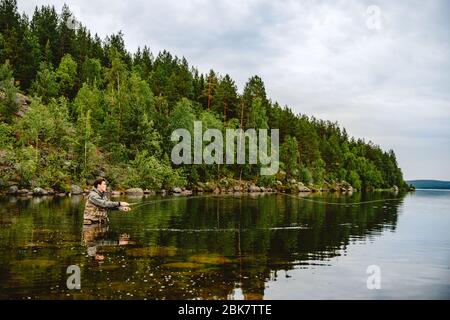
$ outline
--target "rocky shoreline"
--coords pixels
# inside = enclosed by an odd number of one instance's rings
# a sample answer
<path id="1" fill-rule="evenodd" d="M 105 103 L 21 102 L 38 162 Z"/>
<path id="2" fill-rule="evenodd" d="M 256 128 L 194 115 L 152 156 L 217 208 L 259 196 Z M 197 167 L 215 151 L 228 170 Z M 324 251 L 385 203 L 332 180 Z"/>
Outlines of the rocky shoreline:
<path id="1" fill-rule="evenodd" d="M 274 193 L 278 192 L 289 193 L 304 193 L 327 192 L 332 192 L 351 193 L 358 190 L 354 189 L 351 185 L 344 181 L 341 182 L 327 183 L 321 186 L 310 185 L 306 186 L 301 182 L 291 179 L 284 183 L 278 180 L 273 186 L 260 186 L 251 181 L 242 181 L 227 179 L 224 178 L 217 182 L 199 182 L 190 188 L 176 187 L 169 189 L 154 190 L 138 188 L 131 188 L 123 190 L 114 190 L 110 191 L 111 197 L 126 196 L 133 196 L 156 195 L 156 194 L 167 195 L 171 194 L 188 196 L 193 194 L 202 193 L 224 194 L 228 193 Z M 6 195 L 28 197 L 53 196 L 62 197 L 72 195 L 81 195 L 90 193 L 90 189 L 84 189 L 77 185 L 73 184 L 70 187 L 70 192 L 60 192 L 51 188 L 42 188 L 38 187 L 31 190 L 27 189 L 20 189 L 16 186 L 12 186 L 6 191 Z M 390 191 L 399 192 L 399 187 L 393 186 Z"/>

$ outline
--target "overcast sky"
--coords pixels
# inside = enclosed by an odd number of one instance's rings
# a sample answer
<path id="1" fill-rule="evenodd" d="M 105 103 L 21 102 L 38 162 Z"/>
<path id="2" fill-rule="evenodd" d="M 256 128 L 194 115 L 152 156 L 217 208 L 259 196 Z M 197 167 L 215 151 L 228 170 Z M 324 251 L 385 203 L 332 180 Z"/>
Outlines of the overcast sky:
<path id="1" fill-rule="evenodd" d="M 296 112 L 338 122 L 345 127 L 350 135 L 371 140 L 385 149 L 393 148 L 406 179 L 450 179 L 450 1 L 427 1 L 229 1 L 199 1 L 143 1 L 79 0 L 66 2 L 82 24 L 102 38 L 109 34 L 123 31 L 127 48 L 133 52 L 140 46 L 148 45 L 155 56 L 161 50 L 166 49 L 178 57 L 185 56 L 190 64 L 205 72 L 212 68 L 222 74 L 228 73 L 236 82 L 241 92 L 248 77 L 256 74 L 263 78 L 269 98 L 283 105 L 288 105 Z M 18 0 L 19 11 L 24 11 L 31 17 L 36 5 L 51 4 L 60 12 L 64 1 L 48 0 Z"/>

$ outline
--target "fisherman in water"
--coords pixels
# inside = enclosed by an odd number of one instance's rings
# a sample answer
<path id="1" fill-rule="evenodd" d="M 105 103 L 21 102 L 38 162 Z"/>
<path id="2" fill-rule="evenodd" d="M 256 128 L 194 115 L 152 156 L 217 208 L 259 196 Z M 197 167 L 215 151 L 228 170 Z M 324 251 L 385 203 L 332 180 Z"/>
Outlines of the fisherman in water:
<path id="1" fill-rule="evenodd" d="M 129 211 L 130 209 L 128 202 L 117 202 L 109 200 L 106 194 L 107 184 L 104 178 L 99 178 L 94 183 L 94 187 L 88 196 L 86 202 L 84 214 L 83 231 L 82 238 L 83 242 L 87 247 L 87 255 L 96 259 L 94 260 L 103 261 L 105 257 L 97 252 L 97 247 L 122 245 L 126 245 L 130 243 L 128 234 L 121 234 L 118 240 L 112 239 L 110 234 L 108 237 L 108 210 L 112 210 Z"/>
<path id="2" fill-rule="evenodd" d="M 86 202 L 84 214 L 84 220 L 83 225 L 89 225 L 98 223 L 100 224 L 105 223 L 109 221 L 108 214 L 108 210 L 112 210 L 114 209 L 122 211 L 130 211 L 129 203 L 120 201 L 121 202 L 111 201 L 109 200 L 106 194 L 107 184 L 105 179 L 99 177 L 94 183 L 94 187 L 88 196 Z"/>

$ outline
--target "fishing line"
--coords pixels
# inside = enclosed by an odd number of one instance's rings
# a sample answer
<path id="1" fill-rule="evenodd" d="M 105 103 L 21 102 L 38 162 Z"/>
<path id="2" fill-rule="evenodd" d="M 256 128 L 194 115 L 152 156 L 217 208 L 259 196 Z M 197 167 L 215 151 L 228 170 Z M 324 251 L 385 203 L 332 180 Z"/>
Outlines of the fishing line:
<path id="1" fill-rule="evenodd" d="M 284 193 L 276 193 L 282 195 L 304 201 L 313 203 L 334 205 L 341 206 L 356 206 L 364 204 L 383 202 L 394 201 L 398 201 L 402 199 L 398 198 L 393 198 L 373 200 L 363 201 L 350 203 L 334 202 L 317 200 L 306 198 Z M 178 198 L 165 199 L 153 200 L 136 203 L 130 203 L 130 206 L 133 206 L 134 209 L 137 208 L 148 205 L 153 204 L 164 202 L 176 201 L 193 199 L 208 198 L 212 198 L 212 197 L 221 199 L 228 198 L 227 196 L 213 195 L 202 195 L 200 196 L 191 196 L 187 197 L 181 196 Z"/>
<path id="2" fill-rule="evenodd" d="M 373 203 L 389 201 L 397 201 L 402 199 L 400 198 L 392 198 L 384 199 L 372 200 L 356 202 L 351 203 L 333 202 L 316 200 L 300 197 L 294 195 L 282 193 L 283 195 L 297 199 L 302 200 L 309 202 L 323 204 L 327 204 L 345 206 L 357 206 L 363 204 Z"/>
<path id="3" fill-rule="evenodd" d="M 305 201 L 314 203 L 335 205 L 342 206 L 355 206 L 364 204 L 382 202 L 391 201 L 395 201 L 402 200 L 399 198 L 395 198 L 372 200 L 350 203 L 333 202 L 316 200 L 306 198 L 284 193 L 277 193 L 285 196 Z M 180 232 L 192 233 L 199 232 L 240 232 L 248 229 L 224 228 L 216 228 L 194 229 L 165 228 L 164 228 L 150 228 L 146 231 L 157 231 Z M 234 196 L 206 195 L 199 196 L 192 196 L 186 197 L 182 196 L 175 198 L 166 199 L 152 200 L 136 203 L 132 203 L 129 205 L 138 208 L 147 205 L 159 203 L 163 202 L 178 201 L 184 200 L 206 198 L 216 198 L 223 199 L 232 197 Z M 294 226 L 290 225 L 292 226 L 261 228 L 257 228 L 255 229 L 274 230 L 282 230 L 305 229 L 309 228 L 306 226 Z"/>
<path id="4" fill-rule="evenodd" d="M 184 232 L 188 233 L 199 232 L 241 232 L 251 230 L 291 230 L 310 229 L 306 226 L 287 226 L 285 227 L 279 227 L 257 228 L 241 228 L 243 229 L 235 228 L 213 228 L 195 229 L 191 229 L 169 228 L 148 228 L 144 230 L 148 231 L 159 231 L 180 232 Z"/>

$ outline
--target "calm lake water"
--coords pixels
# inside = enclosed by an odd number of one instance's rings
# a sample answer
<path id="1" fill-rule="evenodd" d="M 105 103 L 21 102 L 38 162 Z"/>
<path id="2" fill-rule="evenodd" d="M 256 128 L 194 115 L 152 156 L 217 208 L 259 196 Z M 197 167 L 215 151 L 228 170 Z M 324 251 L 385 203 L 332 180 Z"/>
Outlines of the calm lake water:
<path id="1" fill-rule="evenodd" d="M 95 228 L 82 228 L 84 198 L 80 196 L 65 198 L 0 198 L 0 299 L 384 299 L 399 298 L 450 299 L 450 191 L 418 191 L 404 195 L 388 193 L 341 195 L 310 195 L 303 199 L 285 195 L 233 195 L 198 198 L 173 197 L 119 198 L 131 202 L 163 201 L 138 205 L 129 213 L 111 212 L 109 225 Z M 69 265 L 78 265 L 81 272 L 81 290 L 69 290 L 66 285 Z M 378 266 L 381 289 L 368 290 L 368 267 L 372 265 Z M 383 200 L 353 206 L 357 202 L 373 200 Z"/>

